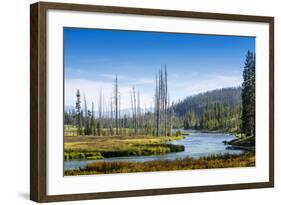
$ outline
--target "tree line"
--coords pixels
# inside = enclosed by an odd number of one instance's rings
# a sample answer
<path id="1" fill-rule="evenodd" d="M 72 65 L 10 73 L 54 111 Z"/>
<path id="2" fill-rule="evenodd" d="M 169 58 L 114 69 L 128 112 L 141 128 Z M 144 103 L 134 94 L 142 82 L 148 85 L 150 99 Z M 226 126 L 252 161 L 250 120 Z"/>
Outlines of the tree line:
<path id="1" fill-rule="evenodd" d="M 77 127 L 77 135 L 92 135 L 96 136 L 119 135 L 140 135 L 167 136 L 172 134 L 173 121 L 174 115 L 173 109 L 170 103 L 168 89 L 168 83 L 167 66 L 165 65 L 155 74 L 155 85 L 154 108 L 146 109 L 141 109 L 141 98 L 140 91 L 133 86 L 130 95 L 131 111 L 126 113 L 121 112 L 121 95 L 118 84 L 118 77 L 116 74 L 114 79 L 113 94 L 107 101 L 102 93 L 101 89 L 97 101 L 97 113 L 94 108 L 94 102 L 91 102 L 91 109 L 88 109 L 88 103 L 85 95 L 82 104 L 80 90 L 78 89 L 76 93 L 76 99 L 75 108 L 64 112 L 64 125 L 71 125 Z"/>
<path id="2" fill-rule="evenodd" d="M 117 74 L 113 80 L 113 94 L 109 99 L 105 99 L 101 89 L 97 100 L 96 98 L 97 111 L 95 111 L 93 100 L 91 103 L 91 109 L 88 108 L 88 103 L 85 95 L 82 103 L 79 88 L 76 93 L 76 99 L 75 108 L 64 112 L 64 124 L 76 126 L 78 135 L 93 135 L 97 136 L 118 135 L 142 135 L 165 136 L 172 135 L 173 128 L 209 130 L 243 133 L 247 136 L 255 136 L 255 53 L 248 51 L 246 56 L 243 74 L 243 82 L 241 87 L 225 88 L 210 91 L 192 96 L 177 102 L 170 102 L 168 86 L 168 79 L 167 66 L 162 66 L 160 70 L 155 74 L 155 84 L 154 105 L 149 108 L 141 108 L 141 98 L 140 91 L 133 86 L 130 95 L 131 111 L 125 113 L 121 111 L 121 94 L 119 88 Z"/>
<path id="3" fill-rule="evenodd" d="M 248 51 L 246 56 L 243 73 L 243 81 L 241 87 L 233 88 L 224 88 L 189 97 L 175 105 L 175 110 L 176 114 L 179 119 L 179 127 L 182 126 L 186 129 L 216 130 L 229 132 L 242 133 L 248 136 L 255 136 L 255 53 Z"/>
<path id="4" fill-rule="evenodd" d="M 183 120 L 183 125 L 185 129 L 196 129 L 214 131 L 218 131 L 233 132 L 240 133 L 241 129 L 240 130 L 241 124 L 241 111 L 242 107 L 239 104 L 234 106 L 228 106 L 221 103 L 218 103 L 214 102 L 216 103 L 211 103 L 206 105 L 200 113 L 201 114 L 197 115 L 196 116 L 194 112 L 188 112 L 185 116 Z"/>

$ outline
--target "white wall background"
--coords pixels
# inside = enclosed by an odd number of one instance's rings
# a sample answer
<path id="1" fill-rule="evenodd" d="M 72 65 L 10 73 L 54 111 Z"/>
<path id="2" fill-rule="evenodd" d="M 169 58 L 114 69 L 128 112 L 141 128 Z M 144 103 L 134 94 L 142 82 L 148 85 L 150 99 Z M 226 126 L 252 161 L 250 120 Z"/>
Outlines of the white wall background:
<path id="1" fill-rule="evenodd" d="M 0 12 L 1 17 L 0 44 L 0 96 L 0 180 L 0 204 L 18 204 L 22 205 L 34 203 L 28 200 L 29 196 L 29 4 L 36 1 L 17 0 L 1 1 Z M 280 177 L 281 165 L 279 158 L 281 152 L 278 148 L 281 143 L 279 136 L 281 135 L 280 118 L 281 111 L 280 108 L 281 98 L 279 89 L 281 86 L 280 71 L 279 69 L 281 61 L 280 51 L 281 19 L 279 0 L 170 0 L 79 0 L 69 1 L 63 0 L 59 0 L 62 2 L 68 2 L 109 5 L 152 8 L 229 13 L 275 16 L 275 106 L 275 143 L 276 185 L 274 189 L 245 190 L 189 194 L 131 198 L 98 200 L 94 201 L 64 202 L 59 204 L 90 204 L 94 203 L 98 205 L 117 204 L 171 204 L 226 204 L 230 205 L 235 204 L 276 204 L 280 201 L 281 187 L 281 181 Z"/>

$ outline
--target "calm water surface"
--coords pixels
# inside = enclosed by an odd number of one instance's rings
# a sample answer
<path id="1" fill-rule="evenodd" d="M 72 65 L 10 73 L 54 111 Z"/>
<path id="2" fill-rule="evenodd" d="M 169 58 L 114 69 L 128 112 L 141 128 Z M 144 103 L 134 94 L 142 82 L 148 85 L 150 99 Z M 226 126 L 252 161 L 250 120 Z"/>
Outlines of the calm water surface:
<path id="1" fill-rule="evenodd" d="M 234 150 L 226 149 L 227 145 L 224 145 L 223 141 L 229 141 L 235 139 L 234 135 L 226 133 L 204 133 L 196 131 L 188 130 L 186 131 L 193 134 L 188 136 L 184 139 L 170 142 L 168 143 L 179 145 L 185 145 L 185 150 L 181 152 L 177 152 L 160 155 L 142 156 L 135 156 L 121 157 L 107 158 L 99 160 L 72 160 L 64 162 L 64 168 L 65 170 L 69 169 L 73 169 L 85 167 L 89 163 L 100 161 L 127 161 L 140 162 L 158 160 L 171 160 L 178 159 L 188 157 L 197 158 L 210 155 L 219 154 L 239 154 L 243 153 L 243 150 Z"/>

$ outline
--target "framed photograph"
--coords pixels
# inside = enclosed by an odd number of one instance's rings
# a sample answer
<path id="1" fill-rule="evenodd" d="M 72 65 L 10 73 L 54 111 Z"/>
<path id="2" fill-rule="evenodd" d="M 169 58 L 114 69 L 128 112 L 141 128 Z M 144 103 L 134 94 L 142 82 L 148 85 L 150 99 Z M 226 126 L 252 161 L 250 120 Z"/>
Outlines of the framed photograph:
<path id="1" fill-rule="evenodd" d="M 31 123 L 30 156 L 30 199 L 39 202 L 44 202 L 185 193 L 274 187 L 274 18 L 272 17 L 133 8 L 39 2 L 31 5 L 30 34 L 31 89 L 30 112 Z"/>

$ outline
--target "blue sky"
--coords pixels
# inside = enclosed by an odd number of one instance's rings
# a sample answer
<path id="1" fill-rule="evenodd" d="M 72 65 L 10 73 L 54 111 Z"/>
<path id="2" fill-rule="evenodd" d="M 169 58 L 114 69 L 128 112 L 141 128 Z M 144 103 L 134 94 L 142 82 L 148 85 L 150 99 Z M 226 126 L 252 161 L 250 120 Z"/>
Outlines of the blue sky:
<path id="1" fill-rule="evenodd" d="M 167 64 L 168 74 L 168 79 L 170 94 L 172 100 L 178 100 L 194 94 L 214 89 L 233 86 L 240 86 L 242 79 L 242 74 L 245 55 L 248 50 L 255 51 L 255 38 L 251 37 L 218 36 L 212 35 L 184 34 L 149 32 L 89 29 L 69 28 L 64 28 L 64 51 L 65 73 L 65 99 L 66 105 L 73 105 L 75 100 L 75 90 L 80 89 L 83 94 L 87 97 L 89 101 L 96 101 L 99 90 L 102 90 L 105 99 L 109 99 L 112 92 L 113 78 L 114 74 L 118 74 L 121 94 L 121 103 L 124 109 L 129 107 L 130 103 L 129 99 L 132 86 L 135 86 L 140 92 L 142 100 L 142 107 L 148 107 L 153 103 L 154 81 L 155 73 L 160 69 L 161 65 Z"/>

